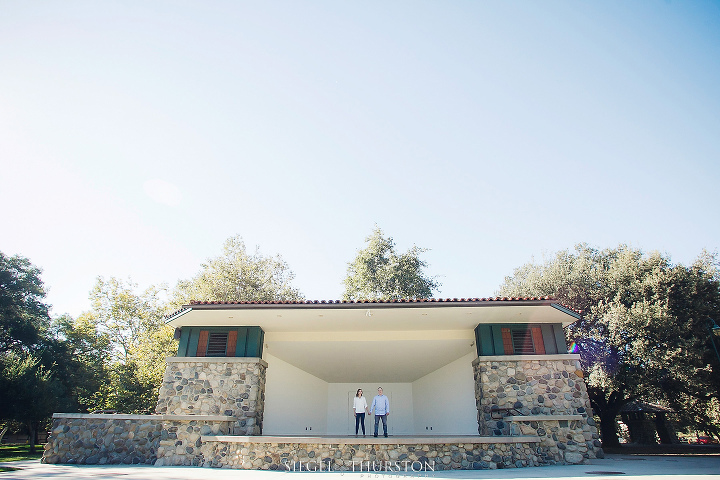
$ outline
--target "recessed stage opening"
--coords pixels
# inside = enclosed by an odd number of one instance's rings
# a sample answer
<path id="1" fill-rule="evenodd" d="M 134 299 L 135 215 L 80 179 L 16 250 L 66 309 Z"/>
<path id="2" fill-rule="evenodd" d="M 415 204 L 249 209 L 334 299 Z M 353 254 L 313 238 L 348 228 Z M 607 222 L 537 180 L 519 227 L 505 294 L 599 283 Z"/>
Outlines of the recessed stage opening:
<path id="1" fill-rule="evenodd" d="M 329 332 L 266 334 L 264 358 L 268 363 L 265 391 L 263 436 L 355 436 L 355 419 L 352 410 L 354 396 L 359 387 L 370 405 L 380 385 L 389 399 L 388 433 L 395 436 L 478 435 L 478 430 L 472 361 L 476 358 L 473 331 L 405 331 L 401 332 Z M 365 416 L 366 435 L 371 438 L 374 428 L 374 416 Z M 382 436 L 382 424 L 378 430 Z"/>

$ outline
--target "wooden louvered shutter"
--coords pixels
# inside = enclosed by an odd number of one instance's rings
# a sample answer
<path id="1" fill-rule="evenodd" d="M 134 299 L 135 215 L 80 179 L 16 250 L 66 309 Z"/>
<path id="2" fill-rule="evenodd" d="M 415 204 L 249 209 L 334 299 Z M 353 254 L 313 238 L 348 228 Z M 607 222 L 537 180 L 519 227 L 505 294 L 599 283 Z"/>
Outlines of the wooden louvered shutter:
<path id="1" fill-rule="evenodd" d="M 531 327 L 532 337 L 533 342 L 536 355 L 537 354 L 545 354 L 545 350 L 543 338 L 542 331 L 541 327 L 536 326 Z"/>
<path id="2" fill-rule="evenodd" d="M 501 329 L 504 351 L 504 355 L 513 355 L 514 353 L 511 331 L 509 328 L 503 328 Z"/>
<path id="3" fill-rule="evenodd" d="M 237 338 L 238 331 L 230 331 L 228 334 L 227 344 L 226 357 L 234 357 L 236 352 Z"/>
<path id="4" fill-rule="evenodd" d="M 206 355 L 208 339 L 209 331 L 205 330 L 201 330 L 199 334 L 198 344 L 196 356 L 199 357 L 205 357 Z"/>

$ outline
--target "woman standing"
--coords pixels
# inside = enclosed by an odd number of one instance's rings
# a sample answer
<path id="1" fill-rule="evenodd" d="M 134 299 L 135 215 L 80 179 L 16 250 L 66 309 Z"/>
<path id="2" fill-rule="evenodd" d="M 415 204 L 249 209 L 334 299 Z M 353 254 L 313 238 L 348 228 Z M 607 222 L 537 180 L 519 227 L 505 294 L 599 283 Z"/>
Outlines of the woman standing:
<path id="1" fill-rule="evenodd" d="M 354 400 L 353 411 L 355 415 L 355 435 L 358 436 L 358 430 L 360 425 L 362 425 L 363 438 L 365 435 L 365 414 L 368 413 L 368 406 L 365 398 L 363 395 L 362 389 L 358 389 L 355 396 Z"/>

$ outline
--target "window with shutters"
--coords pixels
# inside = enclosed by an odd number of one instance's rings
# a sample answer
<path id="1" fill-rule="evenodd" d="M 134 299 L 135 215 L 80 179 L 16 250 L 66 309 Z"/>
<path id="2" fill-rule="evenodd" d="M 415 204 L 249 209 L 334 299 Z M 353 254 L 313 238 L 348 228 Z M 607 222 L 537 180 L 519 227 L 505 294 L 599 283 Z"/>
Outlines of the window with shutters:
<path id="1" fill-rule="evenodd" d="M 475 329 L 476 348 L 478 356 L 509 355 L 539 355 L 563 353 L 567 352 L 564 340 L 564 333 L 560 324 L 478 324 Z"/>
<path id="2" fill-rule="evenodd" d="M 208 338 L 207 344 L 207 348 L 205 356 L 211 357 L 214 356 L 226 356 L 227 347 L 228 339 L 228 333 L 227 332 L 223 333 L 209 333 Z"/>
<path id="3" fill-rule="evenodd" d="M 262 352 L 264 341 L 264 333 L 260 327 L 254 326 L 242 326 L 230 328 L 218 327 L 196 327 L 188 326 L 181 329 L 178 347 L 178 356 L 217 357 L 255 357 L 262 358 Z"/>
<path id="4" fill-rule="evenodd" d="M 528 329 L 514 329 L 511 331 L 512 337 L 512 341 L 514 354 L 520 355 L 525 354 L 534 354 L 535 350 L 532 336 L 532 332 Z"/>
<path id="5" fill-rule="evenodd" d="M 505 327 L 501 328 L 503 352 L 506 355 L 521 355 L 544 354 L 546 353 L 543 340 L 542 329 L 536 325 L 519 326 Z"/>

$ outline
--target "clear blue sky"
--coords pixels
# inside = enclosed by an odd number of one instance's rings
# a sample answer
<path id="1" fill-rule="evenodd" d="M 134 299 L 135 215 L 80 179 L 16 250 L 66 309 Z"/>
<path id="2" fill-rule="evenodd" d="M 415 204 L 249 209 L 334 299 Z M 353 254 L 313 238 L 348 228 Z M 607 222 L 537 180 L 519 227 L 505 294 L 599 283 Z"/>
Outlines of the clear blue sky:
<path id="1" fill-rule="evenodd" d="M 376 223 L 404 250 L 414 244 L 428 249 L 429 274 L 440 275 L 442 297 L 490 296 L 517 265 L 584 241 L 603 248 L 625 242 L 648 251 L 659 250 L 686 264 L 704 249 L 717 250 L 720 236 L 720 2 L 355 1 L 184 2 L 180 1 L 0 1 L 0 252 L 27 256 L 42 269 L 54 313 L 78 314 L 89 307 L 87 296 L 97 275 L 132 278 L 142 286 L 192 277 L 204 259 L 219 254 L 223 240 L 236 233 L 266 254 L 281 254 L 296 274 L 296 285 L 310 299 L 339 299 L 347 265 Z"/>

